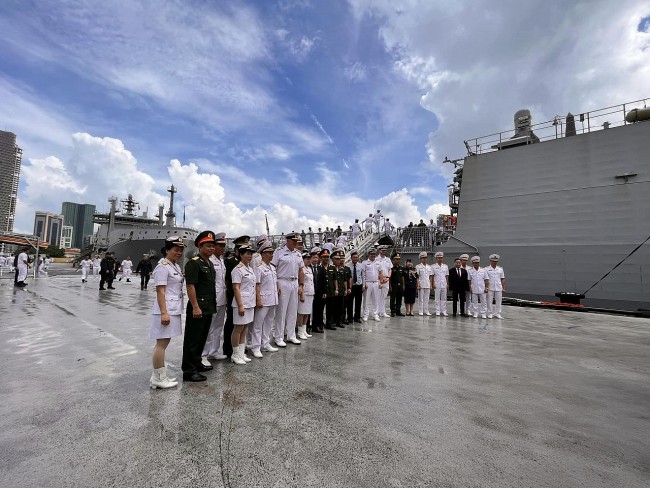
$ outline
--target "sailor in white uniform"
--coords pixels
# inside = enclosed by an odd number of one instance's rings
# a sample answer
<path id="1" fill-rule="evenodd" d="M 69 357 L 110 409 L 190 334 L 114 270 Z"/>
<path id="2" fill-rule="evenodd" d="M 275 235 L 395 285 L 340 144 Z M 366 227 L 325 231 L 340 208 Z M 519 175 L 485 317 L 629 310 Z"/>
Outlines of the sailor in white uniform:
<path id="1" fill-rule="evenodd" d="M 341 234 L 337 239 L 336 246 L 337 248 L 344 249 L 346 244 L 347 238 L 348 237 L 344 234 Z"/>
<path id="2" fill-rule="evenodd" d="M 436 316 L 448 316 L 447 309 L 447 295 L 449 270 L 447 265 L 443 263 L 444 253 L 442 252 L 435 252 L 436 263 L 432 265 L 432 269 L 434 280 L 434 299 L 436 307 Z"/>
<path id="3" fill-rule="evenodd" d="M 505 291 L 505 276 L 503 268 L 496 265 L 501 257 L 497 254 L 493 254 L 489 256 L 490 264 L 486 269 L 489 279 L 488 298 L 488 318 L 495 317 L 501 319 L 503 318 L 501 314 L 502 306 L 502 296 Z"/>
<path id="4" fill-rule="evenodd" d="M 355 221 L 352 225 L 352 240 L 356 239 L 361 232 L 361 226 L 359 223 L 359 219 L 355 219 Z"/>
<path id="5" fill-rule="evenodd" d="M 489 286 L 489 278 L 486 269 L 480 267 L 480 256 L 473 256 L 471 260 L 473 266 L 468 269 L 468 276 L 470 283 L 472 305 L 469 312 L 473 312 L 473 317 L 477 319 L 480 312 L 482 318 L 486 318 L 487 310 L 487 302 L 486 291 Z"/>
<path id="6" fill-rule="evenodd" d="M 152 308 L 152 323 L 149 337 L 156 340 L 156 345 L 154 349 L 152 360 L 153 364 L 153 370 L 149 385 L 153 389 L 160 388 L 164 389 L 177 386 L 177 382 L 174 378 L 168 377 L 165 364 L 165 352 L 172 338 L 182 335 L 182 327 L 181 316 L 183 309 L 183 273 L 180 263 L 184 247 L 184 242 L 179 236 L 168 237 L 165 243 L 166 257 L 160 260 L 152 275 L 154 284 L 156 288 L 156 296 Z"/>
<path id="7" fill-rule="evenodd" d="M 234 327 L 231 337 L 231 341 L 233 352 L 231 356 L 231 361 L 236 364 L 243 365 L 252 360 L 245 355 L 245 345 L 247 332 L 247 328 L 253 324 L 254 318 L 254 311 L 256 303 L 256 279 L 254 270 L 250 265 L 252 259 L 253 249 L 250 245 L 239 246 L 238 250 L 241 260 L 231 272 L 234 295 L 232 303 L 233 311 L 233 323 Z"/>
<path id="8" fill-rule="evenodd" d="M 365 231 L 366 230 L 370 230 L 372 229 L 375 222 L 375 221 L 371 212 L 368 217 L 363 222 Z"/>
<path id="9" fill-rule="evenodd" d="M 331 237 L 327 237 L 326 239 L 327 243 L 326 241 L 322 246 L 323 249 L 328 249 L 328 250 L 330 253 L 330 255 L 333 251 L 335 246 L 333 242 Z"/>
<path id="10" fill-rule="evenodd" d="M 284 338 L 286 333 L 288 343 L 301 344 L 295 333 L 296 325 L 298 301 L 303 292 L 304 282 L 304 263 L 301 255 L 295 249 L 298 237 L 295 233 L 291 233 L 286 236 L 286 245 L 278 249 L 274 253 L 271 263 L 276 269 L 280 295 L 274 322 L 274 338 L 276 346 L 287 347 Z"/>
<path id="11" fill-rule="evenodd" d="M 430 316 L 432 315 L 429 310 L 430 291 L 433 283 L 433 270 L 431 265 L 427 263 L 428 255 L 426 251 L 423 251 L 419 253 L 420 263 L 415 267 L 418 275 L 417 285 L 418 291 L 418 314 L 421 316 L 425 315 Z"/>
<path id="12" fill-rule="evenodd" d="M 378 233 L 380 232 L 381 224 L 383 217 L 380 210 L 378 208 L 376 212 L 373 216 L 373 220 L 376 227 Z"/>
<path id="13" fill-rule="evenodd" d="M 17 280 L 16 286 L 21 287 L 27 286 L 27 283 L 24 282 L 27 277 L 29 266 L 29 259 L 27 253 L 28 247 L 23 247 L 18 257 L 17 264 L 18 275 Z"/>
<path id="14" fill-rule="evenodd" d="M 263 244 L 268 240 L 268 236 L 266 234 L 262 234 L 257 237 L 255 244 L 257 251 L 253 255 L 251 266 L 255 269 L 262 261 L 262 257 L 260 253 L 260 249 Z"/>
<path id="15" fill-rule="evenodd" d="M 270 352 L 275 352 L 279 349 L 271 345 L 270 340 L 272 330 L 277 306 L 279 302 L 279 298 L 277 276 L 275 267 L 270 264 L 274 253 L 274 249 L 270 241 L 266 241 L 259 246 L 259 252 L 262 258 L 262 262 L 253 268 L 256 276 L 256 306 L 253 327 L 249 327 L 250 333 L 250 348 L 254 356 L 260 358 L 263 356 L 261 351 Z"/>
<path id="16" fill-rule="evenodd" d="M 380 321 L 379 315 L 381 310 L 380 299 L 379 282 L 384 278 L 380 265 L 376 259 L 376 249 L 371 249 L 368 254 L 368 258 L 361 265 L 363 280 L 363 315 L 362 320 L 366 323 L 371 312 L 375 321 Z"/>
<path id="17" fill-rule="evenodd" d="M 101 269 L 101 261 L 100 256 L 96 255 L 92 262 L 92 266 L 93 274 L 94 279 L 98 279 L 97 278 Z"/>
<path id="18" fill-rule="evenodd" d="M 130 259 L 130 256 L 127 256 L 126 259 L 121 262 L 122 275 L 119 279 L 121 282 L 122 278 L 126 278 L 126 282 L 130 282 L 130 278 L 132 270 L 133 263 Z"/>
<path id="19" fill-rule="evenodd" d="M 212 264 L 215 271 L 216 313 L 213 314 L 205 345 L 202 352 L 202 358 L 201 363 L 205 366 L 211 366 L 210 360 L 222 360 L 228 357 L 222 353 L 222 348 L 223 340 L 222 336 L 228 303 L 227 302 L 226 283 L 225 281 L 226 269 L 223 259 L 226 247 L 226 233 L 215 233 L 215 250 L 213 254 L 209 259 Z"/>
<path id="20" fill-rule="evenodd" d="M 387 317 L 391 317 L 386 311 L 386 298 L 387 300 L 390 285 L 389 282 L 393 266 L 391 259 L 386 254 L 387 246 L 383 245 L 379 247 L 380 255 L 375 259 L 380 265 L 381 272 L 383 277 L 379 284 L 379 304 L 378 308 L 380 316 Z"/>
<path id="21" fill-rule="evenodd" d="M 84 258 L 80 263 L 81 270 L 82 274 L 82 283 L 88 282 L 87 281 L 87 280 L 89 272 L 92 267 L 92 262 L 89 255 L 88 255 L 84 257 Z"/>

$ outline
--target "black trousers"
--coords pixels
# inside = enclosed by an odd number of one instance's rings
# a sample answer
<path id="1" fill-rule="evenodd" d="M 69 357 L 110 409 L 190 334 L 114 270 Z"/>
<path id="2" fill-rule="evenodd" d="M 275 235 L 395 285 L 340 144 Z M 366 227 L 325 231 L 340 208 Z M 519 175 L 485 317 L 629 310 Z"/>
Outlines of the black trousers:
<path id="1" fill-rule="evenodd" d="M 324 324 L 323 319 L 323 315 L 325 302 L 324 301 L 321 294 L 316 294 L 314 297 L 312 312 L 311 321 L 312 327 L 317 328 L 322 328 Z"/>
<path id="2" fill-rule="evenodd" d="M 361 320 L 361 309 L 362 301 L 363 285 L 352 285 L 351 294 L 346 297 L 347 320 L 351 322 L 354 320 Z"/>
<path id="3" fill-rule="evenodd" d="M 452 314 L 455 315 L 457 314 L 457 303 L 460 299 L 460 313 L 463 314 L 465 310 L 465 291 L 452 290 Z"/>
<path id="4" fill-rule="evenodd" d="M 344 318 L 344 296 L 335 296 L 333 298 L 334 312 L 333 323 L 338 326 L 341 325 Z"/>
<path id="5" fill-rule="evenodd" d="M 390 291 L 390 296 L 389 300 L 391 313 L 401 313 L 401 309 L 403 297 L 403 291 L 399 291 L 394 288 Z"/>
<path id="6" fill-rule="evenodd" d="M 224 326 L 223 354 L 229 357 L 231 357 L 233 350 L 231 340 L 232 333 L 234 329 L 233 316 L 234 318 L 234 308 L 231 306 L 227 306 L 226 311 L 226 318 Z M 228 291 L 227 294 L 227 304 L 231 304 L 235 294 Z"/>
<path id="7" fill-rule="evenodd" d="M 212 314 L 205 314 L 200 318 L 193 318 L 191 304 L 188 303 L 183 345 L 182 368 L 183 373 L 194 373 L 198 372 L 201 361 L 201 355 L 207 338 L 211 323 L 212 318 Z"/>
<path id="8" fill-rule="evenodd" d="M 112 287 L 113 279 L 114 281 L 114 276 L 112 272 L 110 272 L 106 273 L 100 274 L 100 288 L 103 288 L 105 283 L 109 286 L 107 287 Z"/>
<path id="9" fill-rule="evenodd" d="M 148 274 L 142 274 L 142 272 L 140 276 L 141 282 L 141 289 L 146 288 L 150 279 L 150 275 Z"/>
<path id="10" fill-rule="evenodd" d="M 336 305 L 335 303 L 336 297 L 332 296 L 328 296 L 326 299 L 325 304 L 326 305 L 325 312 L 326 325 L 330 326 L 335 323 L 336 309 Z"/>

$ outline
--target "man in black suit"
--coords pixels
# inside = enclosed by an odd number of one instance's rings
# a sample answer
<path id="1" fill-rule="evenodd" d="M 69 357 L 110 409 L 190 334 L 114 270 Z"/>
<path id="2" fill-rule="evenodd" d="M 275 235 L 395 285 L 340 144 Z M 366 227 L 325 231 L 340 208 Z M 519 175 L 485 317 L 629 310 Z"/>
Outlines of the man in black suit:
<path id="1" fill-rule="evenodd" d="M 325 303 L 326 289 L 325 270 L 321 264 L 313 266 L 312 270 L 314 277 L 314 284 L 315 294 L 312 308 L 311 323 L 311 333 L 324 333 L 323 313 Z M 324 254 L 329 258 L 329 251 L 325 249 L 321 251 L 320 248 L 315 248 L 310 252 L 315 253 L 319 253 L 321 260 Z"/>
<path id="2" fill-rule="evenodd" d="M 452 310 L 454 318 L 457 314 L 457 307 L 459 299 L 460 301 L 460 316 L 468 316 L 464 313 L 465 307 L 465 293 L 469 288 L 469 283 L 467 270 L 461 267 L 461 260 L 457 258 L 454 262 L 454 267 L 449 272 L 449 286 L 452 291 Z"/>

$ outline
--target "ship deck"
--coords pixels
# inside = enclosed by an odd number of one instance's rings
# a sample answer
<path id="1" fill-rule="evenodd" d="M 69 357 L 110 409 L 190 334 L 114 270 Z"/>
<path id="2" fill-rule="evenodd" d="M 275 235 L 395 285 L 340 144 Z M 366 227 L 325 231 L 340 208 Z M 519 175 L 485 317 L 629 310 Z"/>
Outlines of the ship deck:
<path id="1" fill-rule="evenodd" d="M 445 317 L 394 318 L 316 335 L 300 346 L 293 346 L 242 367 L 218 361 L 205 382 L 163 391 L 148 390 L 152 341 L 147 339 L 153 290 L 141 292 L 137 283 L 116 282 L 116 290 L 99 293 L 96 281 L 81 286 L 79 274 L 68 272 L 31 282 L 27 289 L 15 289 L 8 278 L 0 279 L 0 334 L 2 373 L 0 384 L 0 486 L 13 487 L 161 486 L 170 487 L 306 487 L 529 487 L 645 487 L 650 485 L 650 322 L 642 318 L 505 306 L 503 321 Z M 171 342 L 167 355 L 171 370 L 178 376 L 182 342 L 179 337 Z"/>

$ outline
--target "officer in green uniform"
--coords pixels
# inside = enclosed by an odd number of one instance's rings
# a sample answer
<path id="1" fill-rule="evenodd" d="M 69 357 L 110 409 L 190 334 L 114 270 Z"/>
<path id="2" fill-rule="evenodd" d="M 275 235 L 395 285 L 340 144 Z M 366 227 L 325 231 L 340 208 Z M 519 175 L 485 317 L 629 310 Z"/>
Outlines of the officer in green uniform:
<path id="1" fill-rule="evenodd" d="M 348 276 L 347 269 L 344 265 L 344 251 L 337 251 L 332 254 L 336 271 L 336 277 L 337 287 L 335 299 L 334 325 L 339 328 L 343 328 L 346 326 L 343 324 L 344 314 L 344 302 L 348 287 Z"/>
<path id="2" fill-rule="evenodd" d="M 345 276 L 345 283 L 346 287 L 344 295 L 342 315 L 342 324 L 348 325 L 353 323 L 352 317 L 346 319 L 346 312 L 348 309 L 348 301 L 352 299 L 351 290 L 352 292 L 352 272 L 350 267 L 345 265 L 345 255 L 346 254 L 342 253 L 341 265 L 343 269 Z"/>
<path id="3" fill-rule="evenodd" d="M 407 270 L 400 265 L 400 254 L 396 254 L 392 256 L 393 266 L 389 281 L 390 308 L 391 312 L 391 317 L 398 316 L 405 316 L 401 312 L 402 301 L 404 292 L 404 281 Z"/>
<path id="4" fill-rule="evenodd" d="M 321 254 L 322 265 L 324 269 L 325 277 L 325 293 L 326 315 L 325 328 L 331 330 L 337 330 L 334 325 L 336 304 L 335 306 L 335 301 L 338 291 L 338 287 L 336 267 L 330 263 L 330 257 L 329 253 L 325 253 L 325 248 Z"/>
<path id="5" fill-rule="evenodd" d="M 195 238 L 195 245 L 199 251 L 199 255 L 188 261 L 185 266 L 185 276 L 188 299 L 186 314 L 186 321 L 183 348 L 182 368 L 184 381 L 199 382 L 208 378 L 200 373 L 211 370 L 212 366 L 204 366 L 201 362 L 201 354 L 205 344 L 212 320 L 212 316 L 216 311 L 215 270 L 209 258 L 215 251 L 215 234 L 211 231 L 203 231 Z"/>
<path id="6" fill-rule="evenodd" d="M 233 243 L 234 247 L 234 254 L 230 257 L 224 260 L 226 271 L 225 277 L 227 305 L 226 310 L 226 319 L 224 327 L 224 331 L 223 354 L 230 358 L 233 352 L 231 340 L 231 336 L 234 329 L 233 318 L 233 311 L 232 302 L 234 298 L 234 291 L 232 281 L 232 271 L 240 263 L 239 247 L 249 244 L 250 237 L 245 235 L 234 239 Z"/>

